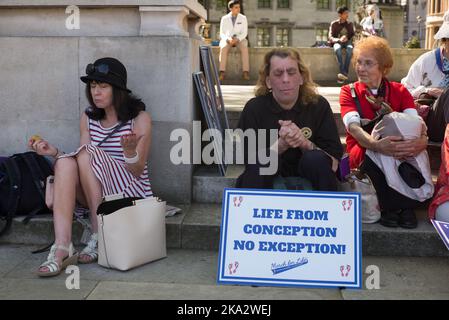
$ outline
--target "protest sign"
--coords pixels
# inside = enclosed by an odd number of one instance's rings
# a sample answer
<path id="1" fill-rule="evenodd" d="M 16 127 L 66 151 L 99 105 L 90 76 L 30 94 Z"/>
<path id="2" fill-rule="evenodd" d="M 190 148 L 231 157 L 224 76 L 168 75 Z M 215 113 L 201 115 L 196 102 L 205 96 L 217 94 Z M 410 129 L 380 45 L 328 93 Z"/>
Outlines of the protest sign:
<path id="1" fill-rule="evenodd" d="M 431 220 L 432 223 L 434 227 L 443 241 L 446 247 L 449 249 L 449 223 L 436 220 Z"/>
<path id="2" fill-rule="evenodd" d="M 361 243 L 360 194 L 352 193 L 259 190 L 225 189 L 223 199 L 218 278 L 218 284 L 266 285 L 271 286 L 296 286 L 361 288 Z"/>

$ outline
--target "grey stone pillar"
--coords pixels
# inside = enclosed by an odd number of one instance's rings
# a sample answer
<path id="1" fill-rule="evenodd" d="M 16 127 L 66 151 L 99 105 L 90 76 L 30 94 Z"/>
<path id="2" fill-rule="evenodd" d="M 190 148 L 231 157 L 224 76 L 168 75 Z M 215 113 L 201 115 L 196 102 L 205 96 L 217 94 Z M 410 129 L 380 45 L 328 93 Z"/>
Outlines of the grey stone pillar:
<path id="1" fill-rule="evenodd" d="M 101 57 L 112 56 L 122 61 L 128 69 L 128 87 L 144 101 L 153 120 L 152 141 L 149 164 L 152 186 L 155 194 L 172 203 L 191 203 L 193 165 L 174 166 L 170 160 L 170 149 L 175 143 L 170 141 L 170 132 L 181 127 L 192 133 L 192 121 L 198 118 L 195 102 L 195 93 L 192 81 L 192 73 L 199 70 L 199 26 L 206 18 L 206 10 L 195 0 L 125 0 L 77 1 L 80 11 L 80 30 L 69 30 L 65 28 L 65 21 L 69 15 L 64 11 L 72 2 L 64 0 L 1 0 L 0 5 L 0 68 L 5 76 L 0 78 L 0 128 L 4 134 L 0 135 L 0 156 L 25 151 L 28 137 L 37 133 L 67 152 L 72 151 L 79 145 L 79 119 L 88 104 L 84 94 L 85 86 L 78 78 L 84 74 L 86 65 Z"/>

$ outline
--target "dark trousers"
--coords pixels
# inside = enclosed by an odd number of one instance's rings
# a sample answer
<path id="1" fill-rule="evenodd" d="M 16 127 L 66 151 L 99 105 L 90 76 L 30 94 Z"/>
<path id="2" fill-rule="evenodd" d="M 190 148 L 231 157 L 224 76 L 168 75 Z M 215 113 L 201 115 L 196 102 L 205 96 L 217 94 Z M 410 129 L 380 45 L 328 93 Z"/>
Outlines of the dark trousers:
<path id="1" fill-rule="evenodd" d="M 402 209 L 413 209 L 417 207 L 421 204 L 419 201 L 409 198 L 401 194 L 395 190 L 388 186 L 385 176 L 381 169 L 367 156 L 365 156 L 365 159 L 360 169 L 369 176 L 373 184 L 376 191 L 379 204 L 381 211 L 396 211 Z"/>
<path id="2" fill-rule="evenodd" d="M 428 135 L 430 140 L 436 142 L 441 142 L 444 140 L 444 136 L 447 124 L 449 123 L 449 89 L 446 89 L 444 93 L 437 99 L 430 110 L 426 120 L 426 124 L 428 128 Z"/>
<path id="3" fill-rule="evenodd" d="M 313 150 L 304 152 L 298 163 L 298 176 L 302 177 L 310 181 L 314 190 L 323 191 L 337 191 L 337 182 L 335 173 L 332 170 L 332 161 L 328 155 L 319 150 Z M 277 175 L 282 172 L 282 168 L 279 168 L 277 173 L 273 175 L 261 175 L 260 172 L 261 164 L 251 164 L 246 166 L 245 170 L 237 180 L 236 184 L 236 188 L 269 189 L 273 189 L 273 182 Z M 279 163 L 280 167 L 283 164 Z"/>

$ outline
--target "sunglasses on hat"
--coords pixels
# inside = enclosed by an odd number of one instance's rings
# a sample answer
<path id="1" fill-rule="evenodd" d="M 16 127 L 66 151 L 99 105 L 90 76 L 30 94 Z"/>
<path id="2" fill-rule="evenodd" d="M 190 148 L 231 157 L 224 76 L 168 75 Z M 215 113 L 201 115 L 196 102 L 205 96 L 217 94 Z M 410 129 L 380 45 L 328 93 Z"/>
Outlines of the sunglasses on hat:
<path id="1" fill-rule="evenodd" d="M 108 65 L 104 64 L 99 64 L 101 65 L 96 66 L 93 64 L 88 64 L 86 67 L 86 73 L 87 75 L 91 75 L 96 72 L 100 73 L 105 75 L 110 74 L 114 75 L 120 78 L 122 78 L 121 75 L 118 74 L 110 70 Z"/>

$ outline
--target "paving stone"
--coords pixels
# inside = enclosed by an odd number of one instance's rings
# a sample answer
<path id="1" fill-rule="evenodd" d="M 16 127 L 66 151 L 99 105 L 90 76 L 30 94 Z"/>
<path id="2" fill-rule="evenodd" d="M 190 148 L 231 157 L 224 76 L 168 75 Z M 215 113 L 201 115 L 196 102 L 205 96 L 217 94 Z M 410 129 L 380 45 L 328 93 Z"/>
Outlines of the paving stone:
<path id="1" fill-rule="evenodd" d="M 317 289 L 278 288 L 256 287 L 230 286 L 204 285 L 168 284 L 150 283 L 107 282 L 101 282 L 95 289 L 89 297 L 89 299 L 128 299 L 177 300 L 248 300 L 342 300 L 339 290 L 335 289 L 331 290 Z"/>

